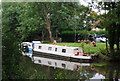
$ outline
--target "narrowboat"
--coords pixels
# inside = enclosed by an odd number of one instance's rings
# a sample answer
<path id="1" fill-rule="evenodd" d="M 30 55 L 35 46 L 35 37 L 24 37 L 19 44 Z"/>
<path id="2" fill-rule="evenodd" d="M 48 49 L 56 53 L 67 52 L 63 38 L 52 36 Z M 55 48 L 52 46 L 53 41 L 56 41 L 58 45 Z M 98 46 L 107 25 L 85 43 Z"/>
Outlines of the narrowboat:
<path id="1" fill-rule="evenodd" d="M 92 56 L 90 55 L 85 55 L 83 52 L 82 48 L 80 47 L 76 47 L 64 46 L 49 44 L 34 44 L 33 53 L 33 57 L 36 56 L 38 57 L 41 56 L 39 57 L 43 56 L 50 57 L 54 57 L 58 58 L 63 57 L 66 59 L 67 58 L 73 59 L 77 59 L 81 61 L 80 62 L 88 61 L 86 62 L 88 62 L 92 60 Z"/>

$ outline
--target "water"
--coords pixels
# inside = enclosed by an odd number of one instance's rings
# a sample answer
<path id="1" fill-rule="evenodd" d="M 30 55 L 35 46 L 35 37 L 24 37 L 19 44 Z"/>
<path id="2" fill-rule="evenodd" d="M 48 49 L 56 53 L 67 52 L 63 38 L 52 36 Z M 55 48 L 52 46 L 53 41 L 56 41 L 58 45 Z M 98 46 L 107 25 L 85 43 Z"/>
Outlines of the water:
<path id="1" fill-rule="evenodd" d="M 120 81 L 120 67 L 119 69 L 120 65 L 117 63 L 109 63 L 105 62 L 89 63 L 84 63 L 74 62 L 62 60 L 60 60 L 42 57 L 38 58 L 34 58 L 35 61 L 33 63 L 30 58 L 23 56 L 22 55 L 21 61 L 21 65 L 23 66 L 25 73 L 23 74 L 25 74 L 27 79 L 83 79 L 87 81 L 89 79 L 93 80 L 97 79 L 98 80 L 103 79 L 107 79 L 107 80 L 111 79 L 115 79 L 117 81 L 119 80 Z"/>

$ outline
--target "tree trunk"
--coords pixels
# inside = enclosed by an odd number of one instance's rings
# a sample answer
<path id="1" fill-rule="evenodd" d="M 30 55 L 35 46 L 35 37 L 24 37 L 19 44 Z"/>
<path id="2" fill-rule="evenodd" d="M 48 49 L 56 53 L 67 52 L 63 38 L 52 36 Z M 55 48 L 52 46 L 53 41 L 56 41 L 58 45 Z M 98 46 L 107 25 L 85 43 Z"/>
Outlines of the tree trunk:
<path id="1" fill-rule="evenodd" d="M 51 16 L 47 15 L 50 14 L 46 11 L 47 7 L 46 5 L 43 5 L 43 16 L 46 23 L 46 28 L 48 32 L 50 41 L 53 42 L 53 39 L 51 29 L 51 24 L 49 18 Z"/>
<path id="2" fill-rule="evenodd" d="M 116 40 L 117 50 L 119 50 L 119 43 L 120 37 L 119 32 L 120 34 L 119 29 L 119 25 L 116 25 L 117 29 L 116 34 Z"/>
<path id="3" fill-rule="evenodd" d="M 114 37 L 110 36 L 112 37 L 110 38 L 109 39 L 110 51 L 111 56 L 113 56 L 114 48 Z"/>
<path id="4" fill-rule="evenodd" d="M 110 49 L 111 57 L 113 54 L 114 50 L 115 38 L 115 30 L 113 30 L 113 27 L 112 27 L 108 34 L 109 34 L 109 41 Z"/>
<path id="5" fill-rule="evenodd" d="M 113 78 L 113 74 L 114 70 L 109 70 L 109 75 L 108 73 L 109 78 L 108 76 L 109 80 L 110 81 L 114 81 Z"/>
<path id="6" fill-rule="evenodd" d="M 117 35 L 116 43 L 117 49 L 118 51 L 119 49 L 119 35 Z"/>
<path id="7" fill-rule="evenodd" d="M 108 53 L 108 41 L 106 37 L 106 45 L 107 55 Z"/>
<path id="8" fill-rule="evenodd" d="M 110 44 L 110 56 L 109 54 L 110 58 L 112 58 L 113 60 L 114 54 L 114 44 Z"/>
<path id="9" fill-rule="evenodd" d="M 44 41 L 44 30 L 42 30 L 42 41 Z"/>
<path id="10" fill-rule="evenodd" d="M 110 50 L 114 50 L 114 44 L 110 44 Z"/>
<path id="11" fill-rule="evenodd" d="M 52 43 L 53 41 L 52 33 L 50 29 L 51 27 L 49 21 L 47 24 L 47 29 L 49 34 L 49 38 Z"/>
<path id="12" fill-rule="evenodd" d="M 55 37 L 57 41 L 58 38 L 58 30 L 56 28 L 56 32 Z"/>

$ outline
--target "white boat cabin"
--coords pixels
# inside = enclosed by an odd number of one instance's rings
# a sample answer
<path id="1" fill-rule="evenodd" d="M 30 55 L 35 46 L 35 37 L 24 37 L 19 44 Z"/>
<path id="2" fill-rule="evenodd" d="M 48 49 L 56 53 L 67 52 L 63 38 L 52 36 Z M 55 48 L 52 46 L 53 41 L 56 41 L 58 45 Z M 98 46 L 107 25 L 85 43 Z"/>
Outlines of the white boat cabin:
<path id="1" fill-rule="evenodd" d="M 79 56 L 82 56 L 83 54 L 82 48 L 78 47 L 74 47 L 64 46 L 57 45 L 47 44 L 35 44 L 34 47 L 34 49 L 32 50 L 40 52 L 49 53 L 61 55 L 68 56 L 69 55 L 70 56 L 77 55 L 79 52 Z"/>

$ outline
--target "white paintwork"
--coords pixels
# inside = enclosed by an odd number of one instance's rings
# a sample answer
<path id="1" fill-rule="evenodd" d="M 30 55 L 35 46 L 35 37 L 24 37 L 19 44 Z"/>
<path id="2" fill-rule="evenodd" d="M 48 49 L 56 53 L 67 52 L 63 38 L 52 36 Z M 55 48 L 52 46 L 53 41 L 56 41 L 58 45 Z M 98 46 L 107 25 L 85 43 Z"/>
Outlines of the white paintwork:
<path id="1" fill-rule="evenodd" d="M 100 37 L 101 39 L 101 41 L 106 42 L 106 38 L 104 37 Z"/>
<path id="2" fill-rule="evenodd" d="M 106 38 L 104 37 L 98 37 L 100 38 L 96 38 L 96 42 L 102 42 L 100 41 L 105 42 L 106 42 Z"/>
<path id="3" fill-rule="evenodd" d="M 25 44 L 29 47 L 28 48 L 32 49 L 32 43 L 28 42 L 22 42 L 21 45 Z M 32 57 L 32 53 L 24 53 L 22 50 L 22 54 L 28 56 L 28 57 Z"/>
<path id="4" fill-rule="evenodd" d="M 96 28 L 92 28 L 91 31 L 99 31 L 104 30 L 106 29 Z"/>
<path id="5" fill-rule="evenodd" d="M 77 70 L 82 69 L 82 66 L 90 66 L 90 63 L 80 63 L 67 61 L 59 60 L 47 58 L 39 57 L 34 56 L 33 59 L 34 59 L 34 63 L 48 66 L 59 68 L 70 70 Z M 63 63 L 65 66 L 64 68 L 62 65 Z M 40 61 L 40 62 L 39 63 L 39 61 Z M 50 63 L 51 63 L 51 64 L 50 65 Z"/>
<path id="6" fill-rule="evenodd" d="M 81 59 L 91 59 L 91 56 L 77 56 L 73 55 L 70 57 Z"/>
<path id="7" fill-rule="evenodd" d="M 32 48 L 32 43 L 30 42 L 22 42 L 21 45 L 23 44 L 27 44 L 28 48 Z"/>
<path id="8" fill-rule="evenodd" d="M 70 57 L 84 59 L 91 59 L 91 56 L 83 56 L 83 53 L 82 48 L 78 47 L 74 47 L 64 46 L 55 45 L 49 44 L 35 44 L 33 51 L 34 49 L 34 51 L 46 53 L 53 54 L 57 55 Z M 66 49 L 66 53 L 64 53 L 63 54 L 62 49 Z M 76 56 L 75 54 L 77 54 L 77 52 L 80 52 L 80 54 Z M 50 50 L 47 49 L 50 47 L 52 47 L 52 49 Z M 41 49 L 39 49 L 39 46 L 41 46 Z M 55 48 L 57 48 L 57 51 L 55 51 Z"/>
<path id="9" fill-rule="evenodd" d="M 32 43 L 42 43 L 39 41 L 32 41 Z"/>

